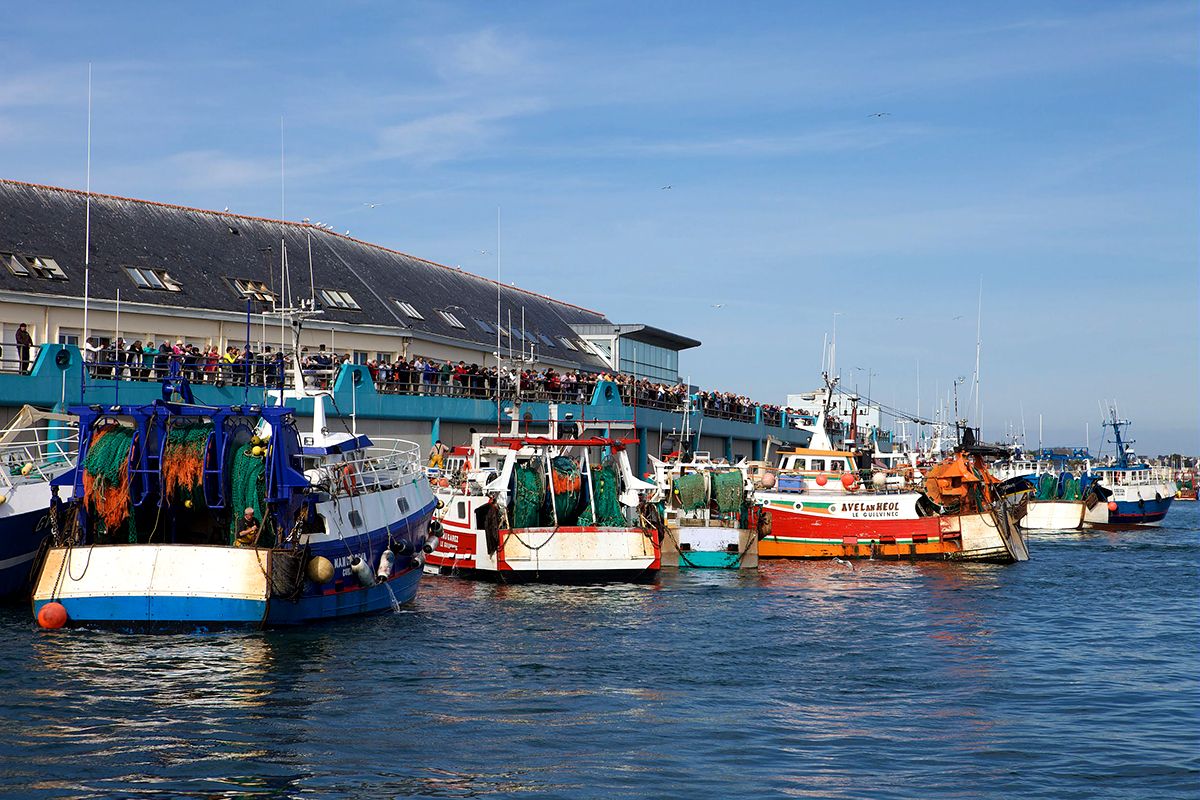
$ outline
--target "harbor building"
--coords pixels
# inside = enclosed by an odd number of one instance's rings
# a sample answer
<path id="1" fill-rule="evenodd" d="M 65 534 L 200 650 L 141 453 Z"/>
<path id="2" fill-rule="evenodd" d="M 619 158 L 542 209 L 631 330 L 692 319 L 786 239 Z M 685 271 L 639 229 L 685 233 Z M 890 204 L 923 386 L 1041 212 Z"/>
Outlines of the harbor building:
<path id="1" fill-rule="evenodd" d="M 275 308 L 310 302 L 323 313 L 306 322 L 299 344 L 308 351 L 329 353 L 335 368 L 329 382 L 341 411 L 354 414 L 363 432 L 405 436 L 426 445 L 438 437 L 452 444 L 504 416 L 493 398 L 446 390 L 425 393 L 375 385 L 376 365 L 418 360 L 495 369 L 498 354 L 530 369 L 574 374 L 625 376 L 668 385 L 679 383 L 679 352 L 700 346 L 700 341 L 646 324 L 613 323 L 604 313 L 336 233 L 325 227 L 0 180 L 0 416 L 8 419 L 25 401 L 47 406 L 78 401 L 86 381 L 94 391 L 151 399 L 160 394 L 158 385 L 134 380 L 99 381 L 84 368 L 85 239 L 89 240 L 86 285 L 88 338 L 101 349 L 117 339 L 150 344 L 185 342 L 223 353 L 229 346 L 262 354 L 292 349 L 292 333 L 282 328 Z M 534 395 L 521 411 L 534 419 L 546 418 L 550 401 L 563 404 L 563 413 L 588 414 L 585 407 L 601 401 L 606 413 L 637 420 L 642 463 L 682 421 L 680 411 L 658 398 L 645 398 L 623 383 L 603 397 Z M 769 436 L 793 445 L 807 436 L 774 411 L 765 415 L 756 408 L 706 417 L 696 448 L 731 458 L 761 456 Z M 22 365 L 16 330 L 23 323 L 35 346 L 28 365 Z M 197 397 L 248 394 L 246 387 L 198 386 Z"/>

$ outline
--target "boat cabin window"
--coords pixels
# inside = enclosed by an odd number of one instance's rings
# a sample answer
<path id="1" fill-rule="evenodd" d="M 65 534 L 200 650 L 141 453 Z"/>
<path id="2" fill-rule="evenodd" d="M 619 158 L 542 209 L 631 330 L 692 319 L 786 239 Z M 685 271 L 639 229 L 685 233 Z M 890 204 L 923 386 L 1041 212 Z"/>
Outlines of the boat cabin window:
<path id="1" fill-rule="evenodd" d="M 814 458 L 809 461 L 812 470 L 823 471 L 825 470 L 825 459 L 816 459 Z"/>
<path id="2" fill-rule="evenodd" d="M 406 513 L 409 509 L 409 503 L 407 497 L 398 497 L 397 500 L 397 505 L 401 513 Z"/>
<path id="3" fill-rule="evenodd" d="M 351 525 L 355 527 L 362 527 L 362 517 L 358 510 L 351 510 L 348 515 Z"/>
<path id="4" fill-rule="evenodd" d="M 465 520 L 467 515 L 467 509 L 465 501 L 461 501 L 457 503 L 457 518 Z"/>

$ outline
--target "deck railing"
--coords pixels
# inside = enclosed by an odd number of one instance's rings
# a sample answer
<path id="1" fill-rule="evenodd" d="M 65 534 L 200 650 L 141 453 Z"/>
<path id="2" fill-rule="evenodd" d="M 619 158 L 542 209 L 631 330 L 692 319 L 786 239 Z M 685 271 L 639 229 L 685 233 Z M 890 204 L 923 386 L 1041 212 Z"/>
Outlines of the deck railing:
<path id="1" fill-rule="evenodd" d="M 0 485 L 10 488 L 22 484 L 49 480 L 73 464 L 78 449 L 79 433 L 77 427 L 60 424 L 23 429 L 20 440 L 0 444 Z"/>

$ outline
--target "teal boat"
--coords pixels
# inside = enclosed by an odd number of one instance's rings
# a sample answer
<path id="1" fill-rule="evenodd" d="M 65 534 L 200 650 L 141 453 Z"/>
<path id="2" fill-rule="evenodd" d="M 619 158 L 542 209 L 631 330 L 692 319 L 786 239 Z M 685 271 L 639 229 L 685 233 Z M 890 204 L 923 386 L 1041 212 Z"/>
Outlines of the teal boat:
<path id="1" fill-rule="evenodd" d="M 758 536 L 751 520 L 755 512 L 752 501 L 753 488 L 744 465 L 711 460 L 708 453 L 698 452 L 685 460 L 677 457 L 669 460 L 650 458 L 654 481 L 658 488 L 654 500 L 660 508 L 663 522 L 662 563 L 663 568 L 698 569 L 752 569 L 758 567 Z"/>

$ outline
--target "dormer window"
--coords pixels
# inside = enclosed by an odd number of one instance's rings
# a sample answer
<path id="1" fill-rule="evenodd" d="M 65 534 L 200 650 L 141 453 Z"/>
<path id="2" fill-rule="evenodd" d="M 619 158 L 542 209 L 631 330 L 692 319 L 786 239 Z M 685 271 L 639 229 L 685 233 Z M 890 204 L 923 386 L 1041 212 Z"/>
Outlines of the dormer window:
<path id="1" fill-rule="evenodd" d="M 67 275 L 53 258 L 41 256 L 30 256 L 14 253 L 0 253 L 0 259 L 12 274 L 22 277 L 36 277 L 57 280 L 67 280 Z"/>
<path id="2" fill-rule="evenodd" d="M 574 342 L 572 340 L 565 337 L 559 337 L 559 339 L 566 348 L 570 350 L 577 351 L 578 349 Z"/>
<path id="3" fill-rule="evenodd" d="M 318 291 L 327 306 L 343 309 L 356 310 L 360 310 L 360 306 L 348 292 L 338 290 L 322 289 Z"/>
<path id="4" fill-rule="evenodd" d="M 125 271 L 138 288 L 169 291 L 176 292 L 181 291 L 181 285 L 176 281 L 164 270 L 136 267 L 125 267 Z"/>
<path id="5" fill-rule="evenodd" d="M 392 302 L 394 303 L 399 310 L 411 319 L 424 320 L 423 315 L 410 303 L 399 300 L 393 298 Z"/>
<path id="6" fill-rule="evenodd" d="M 276 297 L 269 287 L 264 283 L 260 281 L 241 279 L 231 279 L 233 286 L 243 297 L 257 300 L 267 303 L 276 303 Z"/>
<path id="7" fill-rule="evenodd" d="M 439 310 L 438 313 L 447 323 L 456 328 L 465 329 L 466 326 L 451 312 L 443 310 Z"/>

